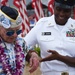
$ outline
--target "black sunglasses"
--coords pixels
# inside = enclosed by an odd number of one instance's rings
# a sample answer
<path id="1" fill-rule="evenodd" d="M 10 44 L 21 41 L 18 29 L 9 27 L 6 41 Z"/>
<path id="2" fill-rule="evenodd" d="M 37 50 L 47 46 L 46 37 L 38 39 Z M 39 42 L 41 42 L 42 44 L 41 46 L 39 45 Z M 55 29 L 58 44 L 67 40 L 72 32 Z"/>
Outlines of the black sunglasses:
<path id="1" fill-rule="evenodd" d="M 6 34 L 8 36 L 12 36 L 16 31 L 17 36 L 18 35 L 23 32 L 21 31 L 23 30 L 16 30 L 18 31 L 11 30 L 9 31 L 7 31 Z"/>

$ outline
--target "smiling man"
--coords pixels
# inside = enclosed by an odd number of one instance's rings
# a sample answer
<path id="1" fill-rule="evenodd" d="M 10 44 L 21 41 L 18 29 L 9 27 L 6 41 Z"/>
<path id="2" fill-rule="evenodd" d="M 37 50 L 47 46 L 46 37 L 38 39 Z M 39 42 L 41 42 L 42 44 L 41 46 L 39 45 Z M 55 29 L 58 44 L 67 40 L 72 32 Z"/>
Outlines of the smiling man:
<path id="1" fill-rule="evenodd" d="M 75 20 L 71 18 L 72 9 L 73 9 L 75 2 L 75 0 L 54 0 L 54 13 L 53 15 L 49 17 L 45 17 L 39 20 L 36 24 L 34 28 L 27 34 L 25 38 L 24 38 L 27 44 L 27 45 L 32 46 L 36 44 L 39 44 L 41 56 L 42 60 L 41 58 L 41 67 L 42 75 L 75 75 Z"/>

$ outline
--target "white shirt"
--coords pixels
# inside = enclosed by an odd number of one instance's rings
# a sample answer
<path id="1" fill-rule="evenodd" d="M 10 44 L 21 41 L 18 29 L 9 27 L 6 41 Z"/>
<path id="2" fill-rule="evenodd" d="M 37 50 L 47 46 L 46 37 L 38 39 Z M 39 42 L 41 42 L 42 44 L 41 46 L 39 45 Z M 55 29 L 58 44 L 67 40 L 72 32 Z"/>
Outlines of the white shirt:
<path id="1" fill-rule="evenodd" d="M 47 54 L 51 54 L 46 51 L 49 50 L 55 50 L 60 54 L 65 56 L 67 55 L 71 57 L 75 57 L 75 36 L 74 37 L 70 37 L 72 36 L 70 35 L 71 36 L 67 35 L 67 32 L 72 32 L 73 29 L 74 33 L 74 36 L 75 34 L 75 30 L 74 32 L 75 28 L 75 22 L 74 20 L 70 18 L 66 24 L 64 26 L 60 32 L 60 30 L 57 26 L 54 19 L 54 15 L 50 17 L 45 17 L 39 20 L 36 25 L 29 33 L 30 34 L 26 34 L 28 35 L 24 38 L 27 44 L 30 46 L 37 44 L 39 44 L 41 51 L 41 57 L 43 58 L 47 56 L 49 55 Z M 53 71 L 60 71 L 75 70 L 75 69 L 74 67 L 70 67 L 64 63 L 60 61 L 56 60 L 51 60 L 53 61 L 49 61 L 43 62 L 41 64 L 41 68 L 42 72 Z"/>

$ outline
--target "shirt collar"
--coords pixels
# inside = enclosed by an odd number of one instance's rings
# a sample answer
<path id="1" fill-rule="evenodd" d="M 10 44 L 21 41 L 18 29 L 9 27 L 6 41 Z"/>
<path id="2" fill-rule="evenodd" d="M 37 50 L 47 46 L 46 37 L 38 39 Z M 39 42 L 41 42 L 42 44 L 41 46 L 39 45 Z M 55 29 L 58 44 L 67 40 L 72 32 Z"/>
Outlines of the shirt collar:
<path id="1" fill-rule="evenodd" d="M 52 16 L 48 18 L 47 22 L 47 26 L 50 27 L 52 26 L 56 26 L 55 17 L 53 14 Z M 75 21 L 73 21 L 72 17 L 71 19 L 70 17 L 65 25 L 75 25 Z M 72 20 L 73 22 L 71 22 Z"/>

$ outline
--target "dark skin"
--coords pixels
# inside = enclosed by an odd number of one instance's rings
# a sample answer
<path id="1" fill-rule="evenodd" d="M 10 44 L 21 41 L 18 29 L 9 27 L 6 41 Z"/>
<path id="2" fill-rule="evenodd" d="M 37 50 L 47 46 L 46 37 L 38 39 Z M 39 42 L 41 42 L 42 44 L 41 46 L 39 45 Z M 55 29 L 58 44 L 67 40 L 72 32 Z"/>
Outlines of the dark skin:
<path id="1" fill-rule="evenodd" d="M 53 50 L 49 50 L 47 51 L 53 54 L 47 56 L 47 57 L 40 60 L 40 62 L 51 61 L 52 60 L 56 60 L 61 61 L 68 65 L 68 66 L 75 67 L 75 57 L 64 56 L 58 53 L 57 51 Z"/>
<path id="2" fill-rule="evenodd" d="M 66 9 L 58 7 L 55 6 L 54 9 L 55 20 L 57 24 L 61 25 L 65 25 L 68 19 L 71 15 L 71 13 L 72 9 Z"/>
<path id="3" fill-rule="evenodd" d="M 40 62 L 50 61 L 55 60 L 61 61 L 68 65 L 68 66 L 75 67 L 75 57 L 65 56 L 64 56 L 60 54 L 55 50 L 48 50 L 49 53 L 52 53 L 46 57 L 41 59 Z M 71 15 L 71 10 L 73 9 L 65 9 L 58 7 L 54 7 L 55 20 L 57 24 L 61 25 L 65 25 L 68 19 Z"/>

